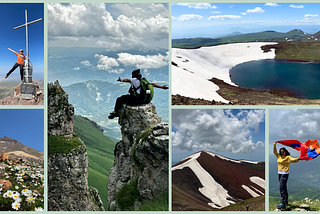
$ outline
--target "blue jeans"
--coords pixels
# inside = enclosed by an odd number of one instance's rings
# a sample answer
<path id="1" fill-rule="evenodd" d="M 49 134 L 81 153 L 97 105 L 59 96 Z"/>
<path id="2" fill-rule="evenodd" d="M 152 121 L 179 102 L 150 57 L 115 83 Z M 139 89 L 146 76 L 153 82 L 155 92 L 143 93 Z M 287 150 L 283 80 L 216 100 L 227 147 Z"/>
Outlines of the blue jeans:
<path id="1" fill-rule="evenodd" d="M 278 174 L 279 183 L 279 187 L 281 198 L 280 204 L 281 203 L 285 205 L 289 204 L 288 203 L 288 198 L 287 183 L 289 175 L 290 174 Z"/>

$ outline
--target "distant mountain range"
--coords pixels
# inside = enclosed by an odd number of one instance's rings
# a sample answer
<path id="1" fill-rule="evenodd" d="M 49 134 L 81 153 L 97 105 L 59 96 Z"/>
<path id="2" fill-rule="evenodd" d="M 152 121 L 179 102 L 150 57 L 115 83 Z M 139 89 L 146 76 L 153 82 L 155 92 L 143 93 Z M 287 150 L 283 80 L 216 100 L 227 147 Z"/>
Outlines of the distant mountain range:
<path id="1" fill-rule="evenodd" d="M 5 153 L 10 154 L 14 153 L 17 156 L 21 156 L 39 159 L 43 159 L 44 158 L 44 154 L 43 153 L 32 148 L 24 145 L 20 142 L 14 139 L 8 138 L 10 137 L 5 136 L 5 137 L 0 138 L 0 154 Z"/>
<path id="2" fill-rule="evenodd" d="M 116 98 L 122 95 L 127 94 L 130 84 L 126 83 L 114 84 L 106 81 L 90 80 L 91 81 L 82 82 L 63 87 L 63 88 L 69 95 L 69 102 L 74 106 L 76 114 L 84 116 L 98 123 L 105 130 L 105 134 L 111 138 L 116 141 L 120 139 L 120 134 L 117 122 L 117 120 L 109 120 L 108 117 L 109 113 L 113 111 L 116 100 Z M 152 101 L 155 104 L 157 113 L 161 116 L 163 121 L 168 121 L 169 115 L 169 94 L 168 90 L 164 90 L 155 88 L 155 92 L 154 97 Z"/>
<path id="3" fill-rule="evenodd" d="M 204 46 L 209 46 L 241 42 L 265 42 L 288 41 L 316 41 L 319 39 L 320 31 L 312 35 L 304 32 L 298 29 L 294 29 L 285 33 L 283 33 L 271 30 L 261 32 L 241 34 L 240 32 L 236 32 L 230 35 L 217 38 L 194 38 L 172 39 L 172 48 L 196 48 Z"/>
<path id="4" fill-rule="evenodd" d="M 172 210 L 217 210 L 232 204 L 243 201 L 250 198 L 261 196 L 265 194 L 265 162 L 256 162 L 241 160 L 235 160 L 207 151 L 200 151 L 186 158 L 173 166 L 172 167 Z"/>

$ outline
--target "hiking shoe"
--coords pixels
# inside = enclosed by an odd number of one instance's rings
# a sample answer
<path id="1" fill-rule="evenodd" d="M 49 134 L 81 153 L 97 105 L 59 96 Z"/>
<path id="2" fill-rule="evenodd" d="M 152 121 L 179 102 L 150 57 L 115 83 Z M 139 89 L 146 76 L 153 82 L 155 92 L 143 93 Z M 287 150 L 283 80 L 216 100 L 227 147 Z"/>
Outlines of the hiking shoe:
<path id="1" fill-rule="evenodd" d="M 109 113 L 111 114 L 107 117 L 110 119 L 114 119 L 115 117 L 119 117 L 119 114 L 118 113 L 114 111 L 115 112 Z"/>
<path id="2" fill-rule="evenodd" d="M 6 75 L 5 78 L 6 79 L 9 77 Z"/>
<path id="3" fill-rule="evenodd" d="M 286 206 L 285 205 L 281 203 L 282 204 L 278 204 L 275 206 L 279 209 L 285 209 Z"/>

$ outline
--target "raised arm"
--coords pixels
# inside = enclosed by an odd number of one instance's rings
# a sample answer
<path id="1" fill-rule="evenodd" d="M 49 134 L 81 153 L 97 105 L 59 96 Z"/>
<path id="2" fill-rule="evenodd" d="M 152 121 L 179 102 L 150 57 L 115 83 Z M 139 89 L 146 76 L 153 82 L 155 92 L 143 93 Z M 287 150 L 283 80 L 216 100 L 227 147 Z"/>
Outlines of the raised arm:
<path id="1" fill-rule="evenodd" d="M 151 83 L 153 86 L 159 88 L 167 90 L 169 87 L 165 85 L 161 86 L 155 83 Z"/>
<path id="2" fill-rule="evenodd" d="M 277 152 L 276 143 L 278 142 L 274 142 L 273 147 L 273 152 L 274 154 L 278 159 L 279 155 Z"/>
<path id="3" fill-rule="evenodd" d="M 11 51 L 16 54 L 18 53 L 16 52 L 10 48 L 7 49 Z"/>
<path id="4" fill-rule="evenodd" d="M 127 82 L 131 83 L 131 80 L 127 78 L 125 78 L 121 79 L 120 76 L 117 81 L 122 82 Z"/>

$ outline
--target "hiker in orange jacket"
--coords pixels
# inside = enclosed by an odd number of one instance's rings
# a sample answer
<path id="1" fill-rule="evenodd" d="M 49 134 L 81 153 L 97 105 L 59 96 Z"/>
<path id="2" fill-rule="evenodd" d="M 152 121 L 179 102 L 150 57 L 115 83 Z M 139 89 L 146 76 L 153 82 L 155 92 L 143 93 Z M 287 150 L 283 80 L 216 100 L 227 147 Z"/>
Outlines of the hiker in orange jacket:
<path id="1" fill-rule="evenodd" d="M 18 67 L 20 66 L 20 73 L 21 81 L 23 81 L 23 71 L 25 56 L 22 49 L 18 53 L 9 48 L 7 49 L 9 50 L 16 54 L 18 58 L 17 62 L 14 65 L 10 71 L 6 74 L 5 79 L 7 79 L 12 72 Z"/>

